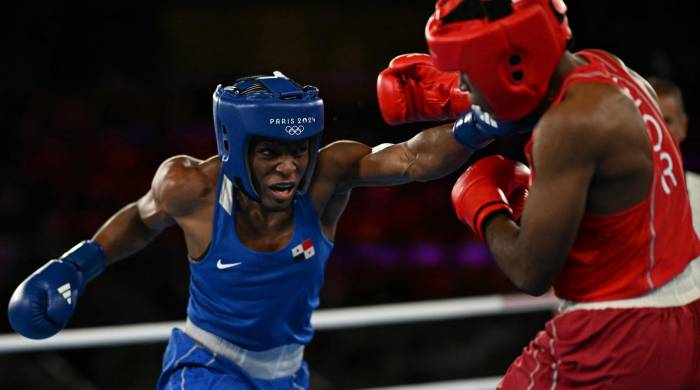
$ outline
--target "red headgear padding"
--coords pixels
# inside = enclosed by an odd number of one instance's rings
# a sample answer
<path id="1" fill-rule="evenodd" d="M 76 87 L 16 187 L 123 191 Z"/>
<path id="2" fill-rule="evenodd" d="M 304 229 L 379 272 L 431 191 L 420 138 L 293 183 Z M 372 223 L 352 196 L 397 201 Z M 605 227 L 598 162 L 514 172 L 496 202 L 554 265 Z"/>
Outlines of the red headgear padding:
<path id="1" fill-rule="evenodd" d="M 498 120 L 507 121 L 519 119 L 531 113 L 543 100 L 550 80 L 566 48 L 566 44 L 571 34 L 565 14 L 567 8 L 562 0 L 517 0 L 512 3 L 513 13 L 499 19 L 489 21 L 486 17 L 445 23 L 444 18 L 466 0 L 438 0 L 435 13 L 429 19 L 425 33 L 429 48 L 435 64 L 442 71 L 463 71 L 483 95 Z"/>

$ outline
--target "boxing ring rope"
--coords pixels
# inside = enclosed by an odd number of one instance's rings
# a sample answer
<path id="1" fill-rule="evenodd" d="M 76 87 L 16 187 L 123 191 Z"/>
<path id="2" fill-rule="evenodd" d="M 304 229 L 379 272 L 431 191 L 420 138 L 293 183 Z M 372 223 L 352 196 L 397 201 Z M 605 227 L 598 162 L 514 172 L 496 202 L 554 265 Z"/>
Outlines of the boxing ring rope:
<path id="1" fill-rule="evenodd" d="M 423 384 L 394 386 L 390 387 L 359 389 L 362 390 L 491 390 L 495 389 L 501 377 L 487 377 L 475 379 L 437 382 Z"/>
<path id="2" fill-rule="evenodd" d="M 317 310 L 312 316 L 311 322 L 316 331 L 334 330 L 341 329 L 455 319 L 492 315 L 504 315 L 553 310 L 558 306 L 558 300 L 552 295 L 533 297 L 521 294 L 508 294 L 439 300 L 377 305 L 360 307 Z M 15 334 L 0 335 L 0 353 L 12 353 L 48 350 L 131 345 L 162 342 L 166 342 L 173 327 L 184 327 L 184 321 L 172 321 L 155 323 L 70 329 L 64 330 L 55 336 L 44 340 L 30 340 Z M 424 390 L 431 389 L 481 389 L 494 388 L 499 378 L 494 377 L 459 381 L 440 382 L 439 384 L 413 385 L 385 388 L 390 389 Z"/>

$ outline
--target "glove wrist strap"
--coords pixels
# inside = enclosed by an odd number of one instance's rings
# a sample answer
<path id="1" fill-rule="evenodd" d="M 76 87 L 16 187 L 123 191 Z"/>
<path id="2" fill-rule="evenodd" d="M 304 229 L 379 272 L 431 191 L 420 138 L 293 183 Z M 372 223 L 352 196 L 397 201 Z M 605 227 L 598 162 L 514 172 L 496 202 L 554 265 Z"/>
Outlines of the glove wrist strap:
<path id="1" fill-rule="evenodd" d="M 77 267 L 83 274 L 83 280 L 90 281 L 103 272 L 106 266 L 104 250 L 99 244 L 92 240 L 84 240 L 63 254 L 60 258 L 60 260 L 69 262 Z"/>
<path id="2" fill-rule="evenodd" d="M 485 241 L 486 236 L 484 228 L 487 226 L 486 222 L 490 220 L 493 215 L 500 213 L 504 213 L 512 218 L 512 211 L 508 205 L 508 204 L 501 201 L 495 201 L 484 205 L 478 210 L 474 218 L 473 226 L 475 231 L 480 239 Z"/>

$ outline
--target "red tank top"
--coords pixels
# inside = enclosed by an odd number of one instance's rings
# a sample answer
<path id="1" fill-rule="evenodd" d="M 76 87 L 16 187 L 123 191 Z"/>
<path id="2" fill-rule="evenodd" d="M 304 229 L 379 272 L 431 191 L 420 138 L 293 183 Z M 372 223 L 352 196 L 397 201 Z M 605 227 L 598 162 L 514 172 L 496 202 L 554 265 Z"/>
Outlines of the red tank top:
<path id="1" fill-rule="evenodd" d="M 645 124 L 653 152 L 653 177 L 650 191 L 646 199 L 631 207 L 611 215 L 584 215 L 577 236 L 566 263 L 554 282 L 555 294 L 561 298 L 574 301 L 599 301 L 621 299 L 639 296 L 664 284 L 683 271 L 688 263 L 700 254 L 700 242 L 694 231 L 680 153 L 666 126 L 656 101 L 625 66 L 605 52 L 594 50 L 585 50 L 575 54 L 589 63 L 576 68 L 564 76 L 561 90 L 553 104 L 559 103 L 568 89 L 576 83 L 601 83 L 613 85 L 624 91 L 634 101 Z M 536 135 L 535 131 L 526 147 L 525 152 L 532 169 L 532 181 L 535 176 L 535 168 L 532 162 L 532 145 Z"/>

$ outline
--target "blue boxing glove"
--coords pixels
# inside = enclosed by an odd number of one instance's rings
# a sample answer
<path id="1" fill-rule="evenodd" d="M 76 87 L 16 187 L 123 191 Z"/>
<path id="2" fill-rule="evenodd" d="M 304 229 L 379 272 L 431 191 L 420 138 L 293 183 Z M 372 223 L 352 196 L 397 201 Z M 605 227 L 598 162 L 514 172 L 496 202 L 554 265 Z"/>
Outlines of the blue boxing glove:
<path id="1" fill-rule="evenodd" d="M 511 122 L 504 122 L 498 121 L 487 112 L 482 111 L 478 105 L 472 105 L 470 109 L 455 122 L 453 126 L 453 135 L 457 141 L 473 150 L 479 150 L 486 146 L 496 138 L 510 136 L 518 133 L 531 132 L 540 117 L 536 114 L 532 114 L 520 120 Z"/>
<path id="2" fill-rule="evenodd" d="M 54 335 L 64 328 L 74 313 L 78 298 L 84 291 L 86 283 L 101 273 L 105 267 L 105 258 L 102 248 L 93 241 L 83 241 L 67 252 L 57 260 L 51 260 L 32 274 L 19 285 L 11 297 L 8 308 L 8 318 L 13 329 L 18 333 L 28 338 L 35 339 L 43 339 Z"/>

